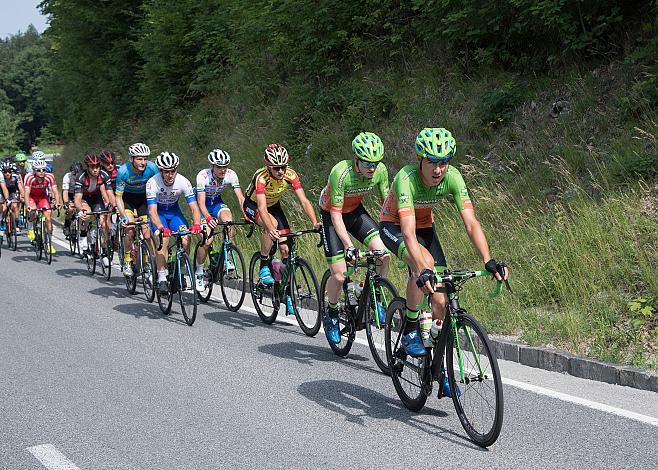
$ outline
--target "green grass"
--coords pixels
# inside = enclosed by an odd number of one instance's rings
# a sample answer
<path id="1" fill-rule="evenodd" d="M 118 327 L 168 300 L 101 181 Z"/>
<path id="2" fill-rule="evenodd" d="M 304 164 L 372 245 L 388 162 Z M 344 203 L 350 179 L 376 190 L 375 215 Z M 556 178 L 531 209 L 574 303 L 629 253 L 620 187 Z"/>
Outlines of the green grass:
<path id="1" fill-rule="evenodd" d="M 658 189 L 655 179 L 658 113 L 652 108 L 640 119 L 628 122 L 614 105 L 624 93 L 628 73 L 620 66 L 596 74 L 576 67 L 559 77 L 522 78 L 492 69 L 468 78 L 454 70 L 439 69 L 402 71 L 384 68 L 346 79 L 321 99 L 315 99 L 307 85 L 291 85 L 270 100 L 239 86 L 226 95 L 209 97 L 165 124 L 147 120 L 136 126 L 129 126 L 105 146 L 123 153 L 133 141 L 145 140 L 155 153 L 171 149 L 182 157 L 181 173 L 193 180 L 209 150 L 217 146 L 228 151 L 244 188 L 261 161 L 262 148 L 271 141 L 282 141 L 292 152 L 292 165 L 300 174 L 307 194 L 314 203 L 334 163 L 351 155 L 350 143 L 353 133 L 364 128 L 382 136 L 391 179 L 399 168 L 414 159 L 413 142 L 419 128 L 441 125 L 452 130 L 459 145 L 455 164 L 464 174 L 494 257 L 508 261 L 511 268 L 513 293 L 491 301 L 486 295 L 494 286 L 484 280 L 469 283 L 463 293 L 464 304 L 478 316 L 492 333 L 512 336 L 534 345 L 550 345 L 583 355 L 650 369 L 658 369 Z M 460 217 L 447 200 L 436 212 L 437 227 L 450 267 L 481 269 L 481 263 L 465 232 Z M 319 278 L 327 267 L 314 236 L 300 239 L 300 253 L 311 261 Z M 101 146 L 93 141 L 68 145 L 56 167 L 60 174 L 83 149 Z M 293 229 L 310 226 L 290 195 L 284 197 Z M 560 95 L 570 100 L 570 111 L 556 118 L 549 116 L 550 105 Z M 257 247 L 257 236 L 247 241 L 241 231 L 237 239 L 247 260 Z M 393 267 L 390 277 L 400 290 L 406 280 L 406 271 Z M 379 212 L 375 200 L 366 202 L 373 217 Z M 227 198 L 235 214 L 239 212 L 233 197 Z M 504 114 L 503 122 L 488 119 Z"/>

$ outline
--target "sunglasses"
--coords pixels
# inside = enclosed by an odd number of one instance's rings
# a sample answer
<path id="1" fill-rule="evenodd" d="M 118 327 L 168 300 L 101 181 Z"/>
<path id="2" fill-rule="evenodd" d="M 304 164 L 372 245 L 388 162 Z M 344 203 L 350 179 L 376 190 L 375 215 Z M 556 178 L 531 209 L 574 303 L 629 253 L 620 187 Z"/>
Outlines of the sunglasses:
<path id="1" fill-rule="evenodd" d="M 35 171 L 34 169 L 35 173 L 42 173 L 46 171 L 43 169 L 35 169 Z"/>
<path id="2" fill-rule="evenodd" d="M 285 171 L 287 169 L 287 165 L 283 165 L 281 166 L 273 166 L 271 167 L 273 171 Z"/>
<path id="3" fill-rule="evenodd" d="M 375 168 L 378 164 L 380 162 L 368 162 L 363 160 L 359 160 L 359 161 L 361 165 L 362 166 L 367 169 Z"/>

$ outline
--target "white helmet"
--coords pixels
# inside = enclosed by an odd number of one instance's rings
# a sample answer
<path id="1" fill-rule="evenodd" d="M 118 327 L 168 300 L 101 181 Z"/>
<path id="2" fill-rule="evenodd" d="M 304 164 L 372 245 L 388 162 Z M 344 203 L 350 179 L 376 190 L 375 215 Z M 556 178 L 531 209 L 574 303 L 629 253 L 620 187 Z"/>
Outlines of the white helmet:
<path id="1" fill-rule="evenodd" d="M 166 152 L 166 151 L 159 154 L 156 159 L 156 164 L 159 169 L 174 169 L 178 167 L 180 162 L 179 157 L 175 153 L 171 152 Z"/>
<path id="2" fill-rule="evenodd" d="M 270 144 L 265 148 L 264 159 L 266 166 L 280 166 L 287 165 L 289 161 L 289 156 L 288 152 L 285 147 L 280 144 Z"/>
<path id="3" fill-rule="evenodd" d="M 32 158 L 34 160 L 42 160 L 46 157 L 45 156 L 44 152 L 40 151 L 35 151 L 34 153 L 33 151 Z"/>
<path id="4" fill-rule="evenodd" d="M 228 153 L 222 150 L 218 149 L 213 149 L 208 155 L 208 160 L 212 165 L 223 166 L 228 166 L 230 163 L 230 157 Z"/>
<path id="5" fill-rule="evenodd" d="M 128 152 L 130 157 L 142 156 L 146 157 L 150 156 L 150 148 L 146 144 L 142 143 L 135 143 L 129 146 Z"/>
<path id="6" fill-rule="evenodd" d="M 45 170 L 47 167 L 47 163 L 46 161 L 41 159 L 37 159 L 32 162 L 32 169 L 35 170 Z"/>

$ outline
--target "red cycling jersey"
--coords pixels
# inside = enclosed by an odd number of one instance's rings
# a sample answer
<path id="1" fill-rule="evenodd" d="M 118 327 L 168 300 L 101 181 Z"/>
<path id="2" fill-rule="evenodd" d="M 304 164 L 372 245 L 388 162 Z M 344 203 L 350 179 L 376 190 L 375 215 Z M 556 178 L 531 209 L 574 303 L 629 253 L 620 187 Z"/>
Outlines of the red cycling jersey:
<path id="1" fill-rule="evenodd" d="M 43 177 L 41 178 L 36 177 L 33 173 L 29 173 L 26 177 L 24 185 L 26 189 L 30 187 L 30 197 L 34 200 L 47 197 L 48 193 L 47 192 L 48 188 L 56 188 L 57 186 L 53 175 L 49 173 L 45 173 Z"/>

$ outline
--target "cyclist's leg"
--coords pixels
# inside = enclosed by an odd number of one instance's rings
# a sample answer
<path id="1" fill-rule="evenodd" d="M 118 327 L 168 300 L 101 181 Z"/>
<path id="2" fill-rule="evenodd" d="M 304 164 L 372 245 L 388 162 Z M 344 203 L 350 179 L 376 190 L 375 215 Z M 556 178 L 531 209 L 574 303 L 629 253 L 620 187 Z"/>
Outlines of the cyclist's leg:
<path id="1" fill-rule="evenodd" d="M 430 232 L 424 232 L 422 236 L 425 240 L 425 245 L 431 254 L 434 261 L 435 271 L 443 272 L 447 266 L 446 258 L 433 225 Z M 443 288 L 443 284 L 437 284 L 437 289 L 441 289 L 439 291 L 434 293 L 432 297 L 432 316 L 434 320 L 443 320 L 447 302 L 447 296 Z"/>
<path id="2" fill-rule="evenodd" d="M 328 305 L 331 312 L 337 314 L 337 306 L 340 290 L 345 278 L 344 273 L 347 269 L 344 254 L 344 249 L 341 241 L 338 236 L 332 223 L 330 213 L 321 209 L 320 214 L 324 243 L 323 247 L 325 258 L 329 266 L 331 276 L 328 280 L 326 285 Z"/>
<path id="3" fill-rule="evenodd" d="M 384 250 L 386 248 L 379 234 L 379 228 L 377 224 L 369 215 L 361 203 L 355 210 L 349 213 L 349 217 L 344 217 L 347 229 L 355 238 L 365 245 L 371 250 Z M 390 261 L 390 255 L 385 255 L 379 259 L 376 271 L 381 277 L 386 277 L 388 272 Z"/>
<path id="4" fill-rule="evenodd" d="M 158 251 L 156 251 L 156 265 L 158 277 L 158 283 L 166 281 L 166 266 L 168 254 L 168 249 L 169 237 L 162 237 L 162 245 Z M 161 212 L 158 215 L 163 226 L 163 228 L 167 228 L 172 229 L 169 225 L 169 214 Z M 157 231 L 157 227 L 153 226 L 152 222 L 150 222 L 151 228 L 153 232 Z"/>
<path id="5" fill-rule="evenodd" d="M 290 233 L 290 227 L 284 212 L 279 202 L 268 208 L 270 214 L 276 222 L 275 225 L 280 234 L 283 235 Z M 282 237 L 279 243 L 279 249 L 282 261 L 282 262 L 286 263 L 289 255 L 289 248 L 286 238 Z"/>

